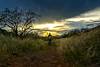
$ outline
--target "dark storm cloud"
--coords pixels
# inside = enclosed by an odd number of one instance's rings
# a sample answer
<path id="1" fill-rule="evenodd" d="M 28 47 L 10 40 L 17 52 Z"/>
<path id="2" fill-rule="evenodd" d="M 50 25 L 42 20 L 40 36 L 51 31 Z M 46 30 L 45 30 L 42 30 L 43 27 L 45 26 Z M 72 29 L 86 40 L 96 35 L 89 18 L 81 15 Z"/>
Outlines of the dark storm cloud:
<path id="1" fill-rule="evenodd" d="M 64 17 L 72 17 L 78 15 L 87 11 L 91 10 L 100 6 L 100 0 L 0 0 L 0 8 L 10 7 L 14 8 L 12 7 L 16 7 L 31 8 L 36 8 L 40 10 L 40 14 L 41 13 L 45 14 L 46 17 L 55 17 L 53 16 L 57 17 L 61 17 L 60 18 L 63 16 Z"/>
<path id="2" fill-rule="evenodd" d="M 44 8 L 48 10 L 46 11 L 48 16 L 49 13 L 51 16 L 57 15 L 57 17 L 61 16 L 66 17 L 72 17 L 80 14 L 88 11 L 98 7 L 100 6 L 100 0 L 22 0 L 27 2 L 31 1 L 29 2 L 36 4 L 40 6 L 40 8 Z"/>

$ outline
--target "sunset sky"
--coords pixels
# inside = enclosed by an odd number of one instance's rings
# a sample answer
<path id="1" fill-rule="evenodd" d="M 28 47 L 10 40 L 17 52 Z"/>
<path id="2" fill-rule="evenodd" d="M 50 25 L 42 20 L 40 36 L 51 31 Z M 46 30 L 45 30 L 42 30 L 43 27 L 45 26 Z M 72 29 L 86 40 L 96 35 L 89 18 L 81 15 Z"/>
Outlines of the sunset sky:
<path id="1" fill-rule="evenodd" d="M 0 9 L 9 8 L 13 8 L 17 7 L 27 9 L 33 9 L 33 10 L 41 15 L 41 20 L 35 24 L 35 28 L 40 29 L 38 28 L 42 29 L 51 30 L 60 31 L 58 30 L 62 31 L 69 30 L 75 28 L 79 28 L 86 27 L 87 24 L 96 24 L 100 23 L 100 0 L 0 0 Z"/>

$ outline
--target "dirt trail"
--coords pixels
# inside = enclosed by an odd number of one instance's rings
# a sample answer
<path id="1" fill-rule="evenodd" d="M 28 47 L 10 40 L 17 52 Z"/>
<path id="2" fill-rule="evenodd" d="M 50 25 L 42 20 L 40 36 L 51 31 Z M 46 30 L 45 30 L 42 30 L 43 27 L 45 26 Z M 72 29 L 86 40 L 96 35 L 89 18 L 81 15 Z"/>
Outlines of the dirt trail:
<path id="1" fill-rule="evenodd" d="M 13 58 L 9 60 L 8 65 L 8 67 L 71 67 L 69 66 L 64 62 L 64 58 L 62 54 L 54 47 L 48 47 L 48 50 L 39 52 L 39 53 L 34 54 L 36 55 L 30 56 L 17 57 L 13 57 Z"/>

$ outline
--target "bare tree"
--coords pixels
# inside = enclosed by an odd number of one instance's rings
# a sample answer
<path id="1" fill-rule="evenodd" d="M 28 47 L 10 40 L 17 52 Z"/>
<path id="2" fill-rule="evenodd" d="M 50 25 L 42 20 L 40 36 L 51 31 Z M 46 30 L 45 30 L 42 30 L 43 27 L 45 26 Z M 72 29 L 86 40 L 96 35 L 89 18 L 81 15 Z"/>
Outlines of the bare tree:
<path id="1" fill-rule="evenodd" d="M 15 35 L 16 36 L 20 35 L 24 35 L 24 34 L 29 32 L 32 31 L 33 22 L 36 21 L 39 16 L 39 15 L 34 12 L 35 11 L 29 10 L 24 10 L 16 8 L 14 9 L 9 9 L 8 8 L 4 9 L 4 10 L 0 12 L 0 26 L 7 28 L 11 28 L 10 29 Z"/>

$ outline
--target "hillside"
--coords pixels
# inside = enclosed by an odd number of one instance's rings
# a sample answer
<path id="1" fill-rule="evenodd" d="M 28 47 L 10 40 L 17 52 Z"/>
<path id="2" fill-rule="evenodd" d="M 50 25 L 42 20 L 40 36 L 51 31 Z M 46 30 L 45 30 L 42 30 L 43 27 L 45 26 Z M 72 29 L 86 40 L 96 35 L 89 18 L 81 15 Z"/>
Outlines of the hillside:
<path id="1" fill-rule="evenodd" d="M 100 54 L 100 26 L 97 27 L 89 31 L 79 33 L 68 38 L 61 39 L 56 42 L 59 44 L 61 44 L 62 48 L 65 52 L 65 58 L 67 62 L 70 62 L 76 64 L 82 64 L 83 67 L 89 67 L 87 66 L 91 67 L 93 66 L 90 65 L 93 64 L 94 66 L 93 67 L 99 67 L 100 66 L 95 66 L 96 65 L 100 65 L 100 56 L 99 58 Z M 76 67 L 78 67 L 77 65 Z M 81 67 L 80 65 L 79 67 Z"/>
<path id="2" fill-rule="evenodd" d="M 100 67 L 100 36 L 100 27 L 97 27 L 97 28 L 90 30 L 92 31 L 78 33 L 78 35 L 74 35 L 68 38 L 56 39 L 53 40 L 52 45 L 48 45 L 46 41 L 39 39 L 26 39 L 22 40 L 18 38 L 9 37 L 2 35 L 0 35 L 0 67 Z"/>

